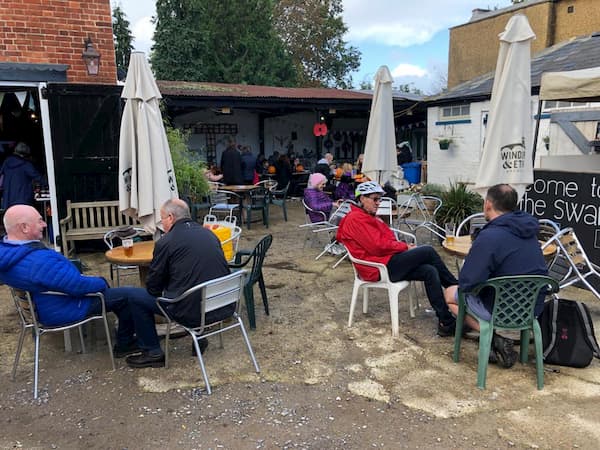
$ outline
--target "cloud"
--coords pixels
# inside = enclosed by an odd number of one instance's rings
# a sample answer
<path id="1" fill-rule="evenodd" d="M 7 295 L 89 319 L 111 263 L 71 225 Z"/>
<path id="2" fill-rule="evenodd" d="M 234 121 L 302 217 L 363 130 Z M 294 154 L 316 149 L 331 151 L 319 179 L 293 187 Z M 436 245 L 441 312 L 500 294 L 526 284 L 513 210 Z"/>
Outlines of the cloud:
<path id="1" fill-rule="evenodd" d="M 400 64 L 391 70 L 391 72 L 393 77 L 404 77 L 408 76 L 422 78 L 428 76 L 429 72 L 425 69 L 415 65 L 409 64 Z"/>
<path id="2" fill-rule="evenodd" d="M 481 0 L 456 0 L 443 2 L 438 0 L 419 0 L 415 2 L 392 0 L 378 0 L 374 1 L 354 0 L 343 0 L 344 11 L 343 15 L 344 21 L 349 29 L 347 37 L 350 41 L 363 42 L 368 41 L 388 45 L 406 47 L 426 43 L 438 32 L 466 22 L 470 19 L 473 9 L 487 7 L 481 4 Z M 498 7 L 510 6 L 510 0 L 497 0 Z"/>
<path id="3" fill-rule="evenodd" d="M 132 24 L 131 29 L 132 33 L 135 37 L 134 44 L 136 50 L 142 51 L 148 54 L 153 43 L 152 39 L 154 31 L 154 24 L 152 24 L 150 16 L 146 16 L 137 20 Z"/>

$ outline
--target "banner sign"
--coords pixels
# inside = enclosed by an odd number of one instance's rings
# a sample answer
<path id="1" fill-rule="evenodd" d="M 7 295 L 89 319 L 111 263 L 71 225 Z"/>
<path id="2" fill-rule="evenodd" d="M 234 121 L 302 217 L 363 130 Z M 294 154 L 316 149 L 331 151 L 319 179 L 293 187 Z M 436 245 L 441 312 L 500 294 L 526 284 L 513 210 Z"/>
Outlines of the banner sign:
<path id="1" fill-rule="evenodd" d="M 574 229 L 588 256 L 595 264 L 600 265 L 600 173 L 582 173 L 539 170 L 534 170 L 534 183 L 527 188 L 520 204 L 520 208 L 539 218 L 549 219 L 559 224 L 561 228 L 570 227 Z"/>

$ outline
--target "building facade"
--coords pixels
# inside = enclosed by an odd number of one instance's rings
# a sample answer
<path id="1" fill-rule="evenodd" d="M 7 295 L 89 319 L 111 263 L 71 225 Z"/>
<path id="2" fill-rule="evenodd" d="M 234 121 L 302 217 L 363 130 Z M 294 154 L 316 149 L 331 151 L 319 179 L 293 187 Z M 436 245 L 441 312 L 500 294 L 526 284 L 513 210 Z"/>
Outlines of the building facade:
<path id="1" fill-rule="evenodd" d="M 526 15 L 537 38 L 532 42 L 531 50 L 533 55 L 548 47 L 570 39 L 600 31 L 600 6 L 597 0 L 529 0 L 510 7 L 492 11 L 479 9 L 474 10 L 470 22 L 450 28 L 448 76 L 448 89 L 495 69 L 499 49 L 498 36 L 503 30 L 510 17 L 517 13 Z"/>

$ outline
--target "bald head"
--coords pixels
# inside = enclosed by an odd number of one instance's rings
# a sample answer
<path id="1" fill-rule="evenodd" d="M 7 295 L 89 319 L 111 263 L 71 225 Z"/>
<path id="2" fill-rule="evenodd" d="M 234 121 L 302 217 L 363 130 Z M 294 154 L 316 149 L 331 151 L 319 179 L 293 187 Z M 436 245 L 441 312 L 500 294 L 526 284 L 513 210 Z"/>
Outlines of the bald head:
<path id="1" fill-rule="evenodd" d="M 173 198 L 168 200 L 162 205 L 160 213 L 163 226 L 165 232 L 169 232 L 173 224 L 177 221 L 181 219 L 187 218 L 191 218 L 190 211 L 188 206 L 186 202 L 182 200 L 177 198 Z"/>
<path id="2" fill-rule="evenodd" d="M 40 240 L 43 236 L 43 231 L 46 225 L 39 212 L 34 208 L 28 205 L 14 205 L 7 210 L 4 216 L 4 226 L 9 240 Z"/>

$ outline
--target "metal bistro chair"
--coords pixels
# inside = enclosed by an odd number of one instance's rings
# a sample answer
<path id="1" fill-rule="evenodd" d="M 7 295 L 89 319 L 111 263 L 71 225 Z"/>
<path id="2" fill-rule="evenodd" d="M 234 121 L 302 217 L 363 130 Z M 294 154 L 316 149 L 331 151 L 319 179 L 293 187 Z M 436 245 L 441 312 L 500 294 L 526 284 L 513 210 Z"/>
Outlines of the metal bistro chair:
<path id="1" fill-rule="evenodd" d="M 410 231 L 416 234 L 418 230 L 425 229 L 442 239 L 446 237 L 444 228 L 438 225 L 435 220 L 435 217 L 442 205 L 442 200 L 434 196 L 422 196 L 417 193 L 407 196 L 398 199 L 398 228 L 402 225 L 407 226 Z M 432 210 L 427 206 L 426 201 L 433 204 Z"/>
<path id="2" fill-rule="evenodd" d="M 239 213 L 240 203 L 241 198 L 238 194 L 231 192 L 217 189 L 209 191 L 209 196 L 211 205 L 209 209 L 209 214 L 213 215 L 222 214 L 226 216 L 232 217 L 235 213 Z"/>
<path id="3" fill-rule="evenodd" d="M 313 233 L 317 233 L 326 232 L 330 242 L 326 244 L 324 248 L 314 259 L 317 260 L 326 253 L 328 252 L 340 257 L 332 267 L 335 268 L 347 257 L 347 249 L 338 242 L 336 238 L 337 230 L 341 221 L 351 210 L 351 205 L 357 205 L 353 200 L 345 200 L 340 205 L 331 215 L 327 221 L 329 225 L 313 230 Z"/>
<path id="4" fill-rule="evenodd" d="M 397 337 L 399 334 L 399 302 L 398 297 L 401 291 L 410 286 L 411 282 L 407 280 L 392 282 L 389 278 L 387 267 L 383 264 L 357 259 L 348 251 L 347 253 L 352 263 L 355 277 L 352 293 L 348 323 L 348 327 L 352 326 L 354 313 L 359 292 L 362 290 L 363 296 L 363 312 L 365 315 L 368 311 L 368 289 L 373 288 L 386 289 L 388 292 L 388 297 L 390 309 L 392 336 Z M 361 278 L 355 265 L 361 265 L 373 267 L 378 269 L 380 277 L 378 281 L 366 281 Z M 415 312 L 418 307 L 418 301 L 416 295 L 416 288 L 413 283 L 413 289 L 409 291 L 409 313 L 411 318 L 415 318 Z M 416 239 L 414 235 L 400 230 L 393 230 L 397 237 L 402 237 L 411 242 L 416 243 Z"/>
<path id="5" fill-rule="evenodd" d="M 192 338 L 199 364 L 208 394 L 212 392 L 198 340 L 219 334 L 221 346 L 223 346 L 222 333 L 235 328 L 239 328 L 241 332 L 256 373 L 260 373 L 260 369 L 251 346 L 246 330 L 239 314 L 240 300 L 246 271 L 241 270 L 222 277 L 205 282 L 189 289 L 176 298 L 172 299 L 161 297 L 157 298 L 157 304 L 167 321 L 167 331 L 165 337 L 165 368 L 168 368 L 169 358 L 169 346 L 171 326 L 179 323 L 182 327 Z M 193 296 L 199 306 L 200 326 L 186 326 L 176 321 L 170 314 L 170 305 L 186 300 Z M 230 318 L 234 318 L 231 323 L 223 323 Z M 210 313 L 215 312 L 212 316 L 217 318 L 212 319 Z"/>
<path id="6" fill-rule="evenodd" d="M 389 227 L 393 226 L 394 218 L 394 211 L 396 208 L 396 201 L 389 197 L 382 197 L 375 215 L 379 216 L 388 217 Z"/>
<path id="7" fill-rule="evenodd" d="M 590 261 L 584 249 L 572 228 L 565 228 L 548 240 L 542 247 L 543 249 L 552 244 L 557 246 L 557 255 L 549 270 L 550 274 L 558 280 L 561 289 L 572 285 L 589 291 L 600 300 L 600 294 L 597 289 L 597 285 L 600 281 L 600 268 Z"/>
<path id="8" fill-rule="evenodd" d="M 459 358 L 463 325 L 465 314 L 470 314 L 478 320 L 480 328 L 478 359 L 477 385 L 481 389 L 485 389 L 488 362 L 494 330 L 499 329 L 520 331 L 520 361 L 524 364 L 528 359 L 529 331 L 533 331 L 535 350 L 537 385 L 538 389 L 542 389 L 544 384 L 542 335 L 539 323 L 534 314 L 536 303 L 542 290 L 547 289 L 553 292 L 558 292 L 558 283 L 550 277 L 535 275 L 523 275 L 492 278 L 478 286 L 471 293 L 476 294 L 485 288 L 494 289 L 494 304 L 491 320 L 487 321 L 478 317 L 470 311 L 465 302 L 465 292 L 459 290 L 459 309 L 456 324 L 453 358 L 454 362 L 458 362 Z"/>
<path id="9" fill-rule="evenodd" d="M 38 319 L 34 301 L 32 299 L 30 292 L 11 287 L 10 289 L 21 323 L 21 331 L 19 337 L 11 378 L 14 382 L 16 378 L 16 372 L 20 358 L 22 348 L 25 335 L 27 329 L 31 329 L 34 341 L 34 384 L 33 389 L 34 399 L 38 398 L 39 361 L 40 343 L 40 339 L 43 334 L 53 332 L 59 332 L 69 330 L 73 328 L 79 328 L 82 352 L 85 352 L 85 348 L 81 326 L 86 323 L 96 320 L 102 320 L 104 324 L 108 348 L 113 370 L 115 370 L 115 365 L 110 330 L 107 319 L 103 293 L 96 293 L 85 295 L 89 297 L 99 297 L 102 305 L 102 313 L 88 317 L 76 322 L 58 326 L 47 326 L 42 324 Z M 37 295 L 51 294 L 54 295 L 62 295 L 66 296 L 66 294 L 55 292 L 44 292 Z"/>
<path id="10" fill-rule="evenodd" d="M 139 277 L 139 273 L 138 266 L 110 263 L 110 274 L 111 284 L 115 281 L 114 275 L 116 271 L 116 287 L 120 287 L 120 280 L 121 272 L 124 271 L 126 277 L 132 276 Z M 118 229 L 108 231 L 104 236 L 103 239 L 109 250 L 113 249 L 115 245 L 115 239 L 121 239 L 118 235 Z M 144 228 L 133 227 L 133 230 L 138 234 L 134 235 L 138 237 L 140 233 L 145 233 Z"/>
<path id="11" fill-rule="evenodd" d="M 252 329 L 256 328 L 253 286 L 258 282 L 266 315 L 269 315 L 269 309 L 265 283 L 262 271 L 263 262 L 267 252 L 271 245 L 272 241 L 272 235 L 267 235 L 259 241 L 253 250 L 241 250 L 237 252 L 233 263 L 229 263 L 229 267 L 235 269 L 240 269 L 245 267 L 252 261 L 252 265 L 250 273 L 246 280 L 244 287 L 244 294 L 250 327 Z M 245 261 L 241 261 L 244 256 L 246 257 Z"/>
<path id="12" fill-rule="evenodd" d="M 308 241 L 310 241 L 312 246 L 318 239 L 320 236 L 312 232 L 323 228 L 327 228 L 331 226 L 327 219 L 327 215 L 323 212 L 314 210 L 307 205 L 304 199 L 302 199 L 302 204 L 304 208 L 305 212 L 305 223 L 299 226 L 300 228 L 304 228 L 306 231 L 304 243 L 304 249 Z M 319 220 L 313 222 L 309 216 L 309 212 L 313 213 L 319 217 Z"/>

